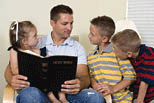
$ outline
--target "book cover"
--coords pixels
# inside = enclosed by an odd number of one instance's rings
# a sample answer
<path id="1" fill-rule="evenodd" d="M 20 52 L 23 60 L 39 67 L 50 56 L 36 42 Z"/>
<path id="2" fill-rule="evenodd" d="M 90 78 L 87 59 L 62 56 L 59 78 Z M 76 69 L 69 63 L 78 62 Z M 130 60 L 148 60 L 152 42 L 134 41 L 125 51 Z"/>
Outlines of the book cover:
<path id="1" fill-rule="evenodd" d="M 48 92 L 53 91 L 55 92 L 60 91 L 61 87 L 61 83 L 62 84 L 65 82 L 63 81 L 75 79 L 77 66 L 77 57 L 73 56 L 60 55 L 56 55 L 45 57 L 43 57 L 29 53 L 20 51 L 18 53 L 18 62 L 19 74 L 23 75 L 28 77 L 28 81 L 30 82 L 30 86 L 33 86 L 38 88 L 44 92 Z"/>

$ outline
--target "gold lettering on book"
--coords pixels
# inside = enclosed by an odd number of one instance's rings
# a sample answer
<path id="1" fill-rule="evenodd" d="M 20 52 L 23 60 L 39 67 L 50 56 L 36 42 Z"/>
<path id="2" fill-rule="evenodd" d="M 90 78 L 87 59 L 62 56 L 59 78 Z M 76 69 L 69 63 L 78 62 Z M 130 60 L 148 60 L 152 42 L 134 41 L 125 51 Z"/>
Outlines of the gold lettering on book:
<path id="1" fill-rule="evenodd" d="M 62 61 L 53 61 L 53 64 L 62 64 Z"/>
<path id="2" fill-rule="evenodd" d="M 63 64 L 73 64 L 73 62 L 71 61 L 63 61 Z"/>
<path id="3" fill-rule="evenodd" d="M 53 64 L 73 64 L 73 62 L 71 61 L 53 61 Z"/>

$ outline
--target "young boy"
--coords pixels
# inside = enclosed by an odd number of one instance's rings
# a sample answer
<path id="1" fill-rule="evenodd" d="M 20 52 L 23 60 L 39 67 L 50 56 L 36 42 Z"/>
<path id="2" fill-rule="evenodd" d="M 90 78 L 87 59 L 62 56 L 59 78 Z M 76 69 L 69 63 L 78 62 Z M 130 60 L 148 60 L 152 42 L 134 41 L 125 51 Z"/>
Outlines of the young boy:
<path id="1" fill-rule="evenodd" d="M 111 94 L 113 103 L 131 103 L 133 94 L 128 89 L 130 84 L 132 84 L 132 82 L 136 80 L 136 74 L 129 60 L 120 60 L 120 59 L 116 57 L 115 53 L 113 51 L 113 47 L 111 43 L 109 41 L 115 30 L 115 25 L 113 20 L 112 19 L 112 18 L 106 16 L 102 16 L 100 17 L 99 17 L 92 19 L 90 27 L 90 32 L 89 37 L 91 44 L 96 45 L 97 45 L 96 49 L 90 51 L 89 55 L 88 56 L 88 65 L 90 70 L 91 84 L 92 88 L 101 93 L 103 97 L 104 96 L 110 94 Z"/>
<path id="2" fill-rule="evenodd" d="M 137 77 L 137 81 L 133 83 L 130 89 L 132 92 L 133 90 L 133 97 L 134 101 L 137 101 L 134 103 L 154 103 L 154 49 L 150 47 L 144 46 L 146 45 L 141 45 L 141 41 L 140 38 L 136 32 L 132 30 L 128 29 L 127 29 L 123 31 L 116 34 L 116 36 L 115 34 L 111 40 L 113 44 L 115 53 L 119 58 L 124 59 L 129 58 L 131 62 L 134 67 Z"/>

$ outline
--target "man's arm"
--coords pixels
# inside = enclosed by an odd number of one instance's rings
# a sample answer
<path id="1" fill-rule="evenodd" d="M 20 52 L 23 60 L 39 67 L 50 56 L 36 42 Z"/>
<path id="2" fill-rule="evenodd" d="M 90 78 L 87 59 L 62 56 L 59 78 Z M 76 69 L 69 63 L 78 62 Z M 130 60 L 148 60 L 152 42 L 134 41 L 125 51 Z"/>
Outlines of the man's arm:
<path id="1" fill-rule="evenodd" d="M 14 75 L 12 74 L 10 65 L 9 63 L 5 71 L 5 78 L 9 85 L 10 84 L 13 88 L 17 89 L 21 89 L 24 88 L 29 87 L 30 83 L 26 81 L 27 79 L 27 77 L 20 75 Z"/>
<path id="2" fill-rule="evenodd" d="M 11 84 L 11 79 L 13 75 L 11 71 L 10 64 L 8 64 L 5 70 L 5 74 L 4 72 L 5 76 L 5 80 L 6 80 L 8 84 Z"/>
<path id="3" fill-rule="evenodd" d="M 88 88 L 90 84 L 90 79 L 88 71 L 88 69 L 87 65 L 83 64 L 78 64 L 77 69 L 77 75 L 75 80 L 65 81 L 63 85 L 62 84 L 62 88 L 61 91 L 69 94 L 76 94 L 81 90 L 85 88 Z"/>
<path id="4" fill-rule="evenodd" d="M 78 64 L 77 73 L 77 77 L 80 81 L 80 89 L 88 88 L 90 84 L 90 79 L 87 65 L 83 64 Z"/>
<path id="5" fill-rule="evenodd" d="M 99 85 L 95 78 L 91 77 L 90 79 L 91 85 L 94 90 L 98 90 L 96 89 L 99 88 Z"/>

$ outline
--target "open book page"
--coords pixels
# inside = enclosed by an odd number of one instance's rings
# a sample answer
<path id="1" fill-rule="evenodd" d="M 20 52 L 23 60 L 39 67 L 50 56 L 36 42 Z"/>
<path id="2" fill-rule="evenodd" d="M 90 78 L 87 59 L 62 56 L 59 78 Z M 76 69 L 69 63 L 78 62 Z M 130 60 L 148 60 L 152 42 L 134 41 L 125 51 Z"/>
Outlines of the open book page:
<path id="1" fill-rule="evenodd" d="M 44 57 L 30 50 L 19 50 L 22 52 L 26 53 L 40 57 L 42 57 L 42 58 Z"/>
<path id="2" fill-rule="evenodd" d="M 53 56 L 72 56 L 70 55 L 52 55 L 46 56 L 44 57 L 30 50 L 19 50 L 22 52 L 26 53 L 37 56 L 43 58 Z"/>

